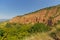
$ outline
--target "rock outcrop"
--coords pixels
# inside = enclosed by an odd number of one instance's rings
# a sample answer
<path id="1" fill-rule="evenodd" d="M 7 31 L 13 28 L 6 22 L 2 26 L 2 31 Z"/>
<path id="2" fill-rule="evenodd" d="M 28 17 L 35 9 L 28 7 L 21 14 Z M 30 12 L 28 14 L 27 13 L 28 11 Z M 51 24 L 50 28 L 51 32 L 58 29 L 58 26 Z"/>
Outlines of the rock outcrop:
<path id="1" fill-rule="evenodd" d="M 56 6 L 50 7 L 42 9 L 39 10 L 31 13 L 26 14 L 21 16 L 17 16 L 13 18 L 8 22 L 13 23 L 27 24 L 32 23 L 33 24 L 39 22 L 37 23 L 42 23 L 49 24 L 48 20 L 50 19 L 52 23 L 53 24 L 57 22 L 59 19 L 60 21 L 60 5 L 58 5 Z"/>

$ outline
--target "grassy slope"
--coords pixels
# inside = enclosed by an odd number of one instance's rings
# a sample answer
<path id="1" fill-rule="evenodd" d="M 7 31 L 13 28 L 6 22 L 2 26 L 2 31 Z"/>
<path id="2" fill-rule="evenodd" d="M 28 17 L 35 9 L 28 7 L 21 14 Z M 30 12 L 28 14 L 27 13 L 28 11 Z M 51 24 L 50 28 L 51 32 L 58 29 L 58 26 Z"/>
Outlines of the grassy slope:
<path id="1" fill-rule="evenodd" d="M 25 23 L 25 25 L 19 24 L 14 23 L 12 24 L 5 22 L 4 23 L 0 23 L 0 40 L 54 40 L 54 37 L 50 35 L 56 35 L 51 33 L 56 33 L 59 39 L 59 37 L 60 37 L 58 33 L 56 32 L 59 32 L 60 28 L 60 24 L 55 25 L 54 27 L 46 26 L 46 25 L 41 23 L 37 23 L 34 25 L 30 24 L 26 25 Z"/>

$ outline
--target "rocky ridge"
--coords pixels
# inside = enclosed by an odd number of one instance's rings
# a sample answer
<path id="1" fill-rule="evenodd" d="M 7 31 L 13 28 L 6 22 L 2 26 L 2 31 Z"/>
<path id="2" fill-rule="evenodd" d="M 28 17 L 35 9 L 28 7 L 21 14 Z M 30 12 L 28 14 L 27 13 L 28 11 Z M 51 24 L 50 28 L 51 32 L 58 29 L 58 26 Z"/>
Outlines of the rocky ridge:
<path id="1" fill-rule="evenodd" d="M 50 25 L 52 25 L 58 22 L 59 19 L 60 21 L 60 5 L 56 5 L 58 6 L 54 6 L 41 9 L 31 13 L 26 14 L 21 16 L 17 16 L 13 18 L 8 22 L 13 23 L 27 24 L 32 23 L 33 24 L 38 22 L 39 23 L 44 23 Z"/>

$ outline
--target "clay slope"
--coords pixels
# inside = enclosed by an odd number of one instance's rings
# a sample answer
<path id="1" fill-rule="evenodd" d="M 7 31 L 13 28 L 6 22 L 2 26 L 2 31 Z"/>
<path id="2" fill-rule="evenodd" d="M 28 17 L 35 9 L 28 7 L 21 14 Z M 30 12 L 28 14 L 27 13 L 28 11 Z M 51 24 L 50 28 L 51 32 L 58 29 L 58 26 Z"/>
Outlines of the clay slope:
<path id="1" fill-rule="evenodd" d="M 8 22 L 13 23 L 27 24 L 32 23 L 33 24 L 38 22 L 39 23 L 46 23 L 47 24 L 49 20 L 49 19 L 53 19 L 51 20 L 52 22 L 50 23 L 56 23 L 59 19 L 60 21 L 60 5 L 58 5 L 56 6 L 50 7 L 42 9 L 39 10 L 31 13 L 26 14 L 21 16 L 17 16 L 13 18 Z"/>

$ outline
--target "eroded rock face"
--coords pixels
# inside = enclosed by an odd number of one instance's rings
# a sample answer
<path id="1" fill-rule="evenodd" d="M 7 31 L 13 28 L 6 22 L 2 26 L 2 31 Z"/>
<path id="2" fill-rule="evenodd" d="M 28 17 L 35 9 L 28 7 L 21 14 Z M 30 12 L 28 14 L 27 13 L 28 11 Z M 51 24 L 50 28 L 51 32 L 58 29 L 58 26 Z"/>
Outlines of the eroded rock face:
<path id="1" fill-rule="evenodd" d="M 58 21 L 56 20 L 60 20 L 60 6 L 56 6 L 52 7 L 46 8 L 36 11 L 37 12 L 33 12 L 30 14 L 25 15 L 21 16 L 17 16 L 13 18 L 8 22 L 13 23 L 27 24 L 32 23 L 33 24 L 38 22 L 39 23 L 44 23 L 48 24 L 48 21 L 50 17 L 54 17 L 52 19 L 52 23 L 54 23 Z M 57 15 L 59 16 L 56 16 Z"/>

